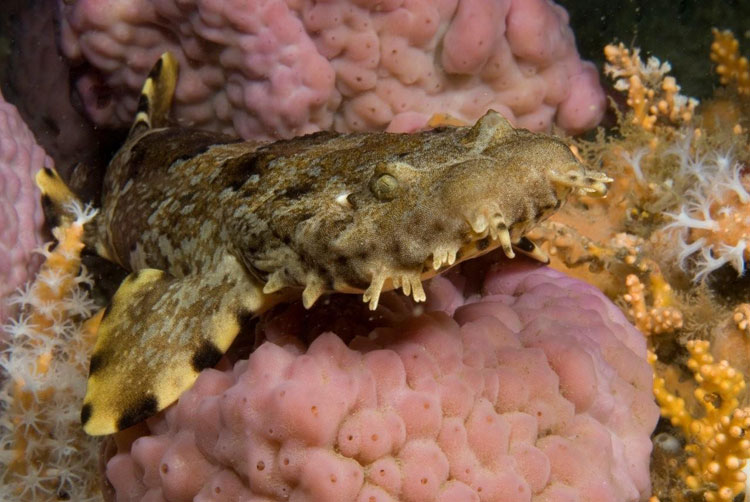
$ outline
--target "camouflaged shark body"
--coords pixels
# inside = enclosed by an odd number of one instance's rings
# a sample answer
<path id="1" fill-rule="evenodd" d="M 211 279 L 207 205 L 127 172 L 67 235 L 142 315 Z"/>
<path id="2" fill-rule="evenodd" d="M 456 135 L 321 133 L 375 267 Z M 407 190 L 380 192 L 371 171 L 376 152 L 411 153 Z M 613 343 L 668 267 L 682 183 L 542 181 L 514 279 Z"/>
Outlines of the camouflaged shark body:
<path id="1" fill-rule="evenodd" d="M 486 225 L 505 223 L 511 243 L 518 242 L 529 227 L 558 209 L 570 189 L 550 181 L 548 169 L 534 169 L 534 165 L 551 165 L 560 157 L 580 170 L 567 146 L 546 136 L 513 129 L 494 112 L 472 128 L 448 128 L 412 134 L 367 133 L 342 135 L 325 132 L 265 145 L 234 141 L 215 133 L 175 128 L 149 131 L 113 160 L 106 182 L 102 216 L 98 221 L 98 242 L 108 243 L 102 252 L 129 269 L 158 268 L 179 277 L 216 266 L 217 254 L 232 253 L 252 275 L 265 284 L 266 293 L 287 287 L 304 288 L 308 305 L 325 291 L 365 291 L 378 279 L 409 283 L 418 288 L 423 275 L 433 272 L 436 257 L 445 267 L 461 259 L 467 245 L 494 247 Z M 482 126 L 504 136 L 504 142 L 493 137 L 485 144 L 474 136 Z M 478 235 L 487 231 L 488 242 L 476 244 Z M 379 292 L 374 287 L 371 295 L 374 303 Z"/>
<path id="2" fill-rule="evenodd" d="M 99 254 L 133 271 L 116 293 L 103 318 L 92 360 L 82 419 L 88 434 L 105 434 L 128 427 L 172 403 L 195 379 L 199 371 L 215 364 L 236 336 L 245 319 L 300 293 L 307 308 L 325 291 L 360 293 L 374 310 L 381 291 L 399 287 L 419 301 L 425 298 L 421 281 L 463 260 L 501 246 L 510 258 L 514 247 L 539 256 L 539 250 L 523 237 L 528 228 L 552 214 L 572 191 L 603 196 L 608 177 L 584 169 L 564 143 L 552 137 L 514 128 L 493 110 L 471 127 L 446 128 L 412 134 L 364 133 L 349 134 L 321 133 L 268 144 L 240 142 L 217 133 L 180 128 L 161 128 L 176 80 L 176 63 L 166 54 L 144 86 L 144 104 L 126 143 L 111 162 L 106 175 L 101 209 L 88 238 Z"/>

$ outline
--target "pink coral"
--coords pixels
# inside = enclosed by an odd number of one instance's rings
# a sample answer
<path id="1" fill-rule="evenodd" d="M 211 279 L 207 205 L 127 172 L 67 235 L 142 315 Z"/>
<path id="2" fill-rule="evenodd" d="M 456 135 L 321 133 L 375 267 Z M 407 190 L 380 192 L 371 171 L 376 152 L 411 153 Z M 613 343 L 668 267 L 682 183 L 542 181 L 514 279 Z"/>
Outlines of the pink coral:
<path id="1" fill-rule="evenodd" d="M 140 437 L 108 461 L 107 475 L 121 501 L 222 501 L 227 500 L 354 501 L 632 501 L 645 499 L 649 492 L 650 434 L 659 415 L 651 393 L 652 379 L 643 338 L 612 303 L 591 286 L 537 265 L 503 263 L 486 274 L 481 295 L 464 296 L 458 289 L 466 277 L 438 278 L 429 283 L 427 313 L 398 297 L 386 295 L 379 317 L 370 321 L 381 326 L 365 336 L 349 336 L 348 346 L 331 331 L 318 335 L 306 349 L 297 338 L 315 326 L 331 325 L 311 311 L 303 321 L 295 305 L 263 324 L 268 341 L 230 370 L 207 370 L 173 408 L 148 422 L 151 434 Z M 333 298 L 327 314 L 339 321 L 351 313 Z"/>
<path id="2" fill-rule="evenodd" d="M 6 303 L 6 297 L 16 288 L 26 282 L 39 266 L 40 260 L 33 259 L 32 251 L 43 243 L 42 228 L 44 217 L 40 201 L 40 194 L 33 181 L 34 175 L 41 167 L 52 167 L 52 161 L 36 142 L 33 135 L 20 116 L 14 106 L 6 102 L 0 93 L 0 326 L 9 314 L 9 307 Z"/>
<path id="3" fill-rule="evenodd" d="M 79 0 L 75 2 L 62 1 L 62 49 L 70 59 L 91 64 L 75 84 L 91 117 L 99 125 L 122 126 L 129 124 L 136 107 L 139 88 L 150 67 L 166 49 L 175 53 L 183 68 L 176 95 L 175 114 L 180 123 L 238 134 L 247 139 L 285 138 L 322 129 L 345 131 L 372 129 L 411 130 L 423 126 L 434 113 L 448 113 L 466 121 L 474 121 L 489 108 L 495 108 L 517 125 L 534 130 L 548 129 L 553 121 L 573 133 L 595 126 L 603 114 L 605 102 L 594 65 L 580 60 L 565 9 L 548 0 L 335 0 L 323 2 L 288 0 L 111 0 Z"/>

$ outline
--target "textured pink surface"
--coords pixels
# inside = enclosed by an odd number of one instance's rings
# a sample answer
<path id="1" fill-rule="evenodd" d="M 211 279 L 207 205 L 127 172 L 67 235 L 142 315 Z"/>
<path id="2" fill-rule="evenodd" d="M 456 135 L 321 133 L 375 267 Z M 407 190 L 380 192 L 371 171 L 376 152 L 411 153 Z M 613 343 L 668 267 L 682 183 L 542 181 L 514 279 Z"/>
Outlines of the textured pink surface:
<path id="1" fill-rule="evenodd" d="M 40 194 L 33 180 L 36 171 L 45 166 L 52 167 L 52 161 L 37 144 L 31 132 L 21 118 L 14 106 L 6 102 L 0 93 L 0 326 L 4 321 L 10 310 L 5 298 L 16 288 L 26 282 L 39 266 L 40 259 L 33 259 L 32 251 L 44 242 L 41 234 L 44 217 L 41 207 Z"/>
<path id="2" fill-rule="evenodd" d="M 346 131 L 372 129 L 407 130 L 422 127 L 432 114 L 445 113 L 472 122 L 492 107 L 520 126 L 535 130 L 548 129 L 553 121 L 573 133 L 595 126 L 603 114 L 605 102 L 594 65 L 580 60 L 565 10 L 549 0 L 335 0 L 323 2 L 288 0 L 62 0 L 62 51 L 72 60 L 91 64 L 76 82 L 87 111 L 98 125 L 128 126 L 136 108 L 138 93 L 146 73 L 162 52 L 170 50 L 180 59 L 182 71 L 176 94 L 175 116 L 181 124 L 236 133 L 245 138 L 285 138 L 326 128 Z"/>
<path id="3" fill-rule="evenodd" d="M 438 278 L 429 284 L 427 309 L 442 309 L 413 317 L 412 305 L 400 298 L 384 295 L 385 315 L 372 322 L 383 325 L 368 336 L 351 336 L 349 346 L 330 331 L 319 335 L 306 349 L 297 338 L 316 324 L 314 311 L 303 323 L 295 306 L 265 323 L 265 334 L 279 344 L 267 342 L 231 370 L 206 370 L 178 404 L 149 422 L 151 432 L 108 461 L 107 473 L 120 501 L 223 501 L 228 500 L 353 501 L 625 501 L 644 500 L 649 492 L 649 436 L 659 415 L 651 393 L 651 376 L 644 339 L 606 298 L 594 288 L 549 269 L 517 263 L 505 264 L 485 276 L 482 296 L 464 297 L 457 288 L 466 278 Z M 328 307 L 339 325 L 349 312 L 333 302 Z"/>

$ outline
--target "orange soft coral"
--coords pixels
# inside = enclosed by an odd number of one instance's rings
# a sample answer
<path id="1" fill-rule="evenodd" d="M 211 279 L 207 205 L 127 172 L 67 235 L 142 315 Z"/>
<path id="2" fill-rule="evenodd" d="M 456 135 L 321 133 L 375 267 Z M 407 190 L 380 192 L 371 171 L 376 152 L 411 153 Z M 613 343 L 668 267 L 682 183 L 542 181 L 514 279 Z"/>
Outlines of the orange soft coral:
<path id="1" fill-rule="evenodd" d="M 10 337 L 7 348 L 0 356 L 0 367 L 5 378 L 0 398 L 2 417 L 0 422 L 1 468 L 0 499 L 46 501 L 69 500 L 86 501 L 98 498 L 98 482 L 90 473 L 96 469 L 98 449 L 97 443 L 81 431 L 78 418 L 79 406 L 84 391 L 88 352 L 93 336 L 93 327 L 85 326 L 82 320 L 90 315 L 94 305 L 82 285 L 91 281 L 79 262 L 82 243 L 83 225 L 93 217 L 93 210 L 75 207 L 77 218 L 72 223 L 58 227 L 53 232 L 58 242 L 51 251 L 48 246 L 41 251 L 47 258 L 35 281 L 26 288 L 19 291 L 12 301 L 20 306 L 21 314 L 4 327 Z"/>
<path id="2" fill-rule="evenodd" d="M 710 273 L 726 264 L 731 265 L 741 276 L 744 272 L 746 263 L 750 256 L 750 178 L 745 171 L 745 166 L 729 152 L 715 152 L 704 157 L 689 154 L 681 167 L 683 177 L 695 179 L 693 187 L 688 193 L 685 202 L 677 214 L 669 214 L 673 221 L 664 229 L 676 229 L 680 236 L 678 259 L 688 270 L 693 271 L 694 281 L 701 281 Z M 685 265 L 687 258 L 693 256 L 689 265 Z"/>

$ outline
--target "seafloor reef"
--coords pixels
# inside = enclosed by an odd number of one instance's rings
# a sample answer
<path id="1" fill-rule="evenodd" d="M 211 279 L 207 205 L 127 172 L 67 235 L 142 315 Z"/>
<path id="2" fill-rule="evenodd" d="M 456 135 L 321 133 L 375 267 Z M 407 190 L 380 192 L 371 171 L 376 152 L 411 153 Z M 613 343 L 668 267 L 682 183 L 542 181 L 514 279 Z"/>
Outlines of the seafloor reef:
<path id="1" fill-rule="evenodd" d="M 56 242 L 40 252 L 47 259 L 33 282 L 10 296 L 0 363 L 0 499 L 5 500 L 84 500 L 211 501 L 235 500 L 490 501 L 731 501 L 746 491 L 750 420 L 746 383 L 750 370 L 750 281 L 745 273 L 750 255 L 750 71 L 733 34 L 715 29 L 711 55 L 720 87 L 701 103 L 683 94 L 667 63 L 620 44 L 604 47 L 616 124 L 569 140 L 580 159 L 615 179 L 607 199 L 578 198 L 529 234 L 551 256 L 551 268 L 489 256 L 470 262 L 427 285 L 428 301 L 423 307 L 395 293 L 386 294 L 378 311 L 370 315 L 355 296 L 333 296 L 309 312 L 295 302 L 265 315 L 213 370 L 207 370 L 175 406 L 142 424 L 100 441 L 83 435 L 78 422 L 89 356 L 99 317 L 91 317 L 105 280 L 93 281 L 80 260 L 82 227 L 92 212 L 78 206 L 78 218 L 51 229 Z M 164 49 L 173 49 L 187 71 L 178 86 L 176 120 L 256 138 L 279 138 L 323 128 L 408 130 L 423 126 L 434 113 L 468 122 L 494 106 L 523 126 L 544 129 L 553 123 L 572 134 L 591 127 L 601 119 L 604 96 L 591 66 L 579 59 L 564 10 L 549 2 L 333 2 L 317 5 L 277 1 L 228 10 L 222 2 L 159 0 L 109 3 L 81 0 L 59 3 L 62 51 L 77 67 L 73 81 L 85 113 L 100 126 L 129 123 L 145 72 Z M 29 188 L 33 171 L 51 165 L 11 106 L 3 102 L 0 175 L 6 186 L 0 206 L 15 246 L 2 250 L 3 295 L 34 269 L 28 251 L 40 236 L 38 194 Z"/>

